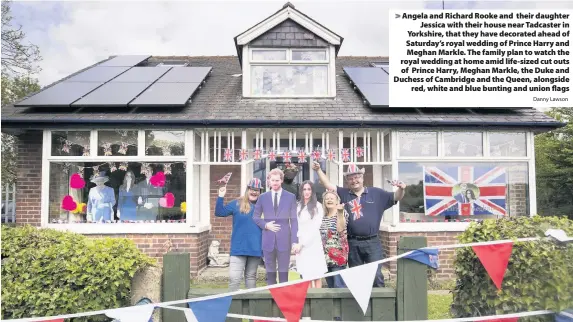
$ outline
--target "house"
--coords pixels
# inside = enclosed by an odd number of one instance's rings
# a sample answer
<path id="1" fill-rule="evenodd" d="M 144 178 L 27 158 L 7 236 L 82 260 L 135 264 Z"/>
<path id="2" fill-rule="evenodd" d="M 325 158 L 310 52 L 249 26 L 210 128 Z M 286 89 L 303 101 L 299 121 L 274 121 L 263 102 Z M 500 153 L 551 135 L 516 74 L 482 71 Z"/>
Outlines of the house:
<path id="1" fill-rule="evenodd" d="M 264 179 L 269 170 L 289 162 L 298 163 L 301 170 L 294 181 L 318 180 L 310 168 L 310 160 L 316 156 L 332 182 L 342 184 L 347 162 L 353 162 L 366 169 L 365 184 L 391 190 L 387 179 L 400 179 L 408 184 L 405 199 L 384 214 L 379 233 L 388 256 L 395 255 L 399 236 L 424 234 L 432 245 L 454 243 L 456 235 L 465 230 L 471 220 L 509 216 L 530 216 L 536 213 L 534 135 L 564 125 L 534 109 L 472 109 L 388 108 L 388 84 L 378 80 L 389 78 L 388 57 L 338 57 L 344 38 L 287 4 L 276 13 L 234 38 L 238 56 L 222 57 L 179 57 L 115 56 L 87 67 L 2 110 L 2 131 L 18 137 L 17 223 L 72 231 L 95 237 L 107 236 L 131 238 L 145 253 L 160 259 L 170 241 L 174 250 L 190 252 L 192 272 L 196 274 L 206 267 L 207 247 L 213 238 L 221 241 L 222 253 L 229 250 L 231 219 L 214 217 L 213 210 L 220 179 L 231 173 L 227 186 L 228 198 L 238 197 L 252 177 Z M 451 261 L 443 260 L 438 278 L 451 278 L 454 273 Z M 362 77 L 375 77 L 371 84 Z M 395 272 L 395 262 L 389 268 Z"/>

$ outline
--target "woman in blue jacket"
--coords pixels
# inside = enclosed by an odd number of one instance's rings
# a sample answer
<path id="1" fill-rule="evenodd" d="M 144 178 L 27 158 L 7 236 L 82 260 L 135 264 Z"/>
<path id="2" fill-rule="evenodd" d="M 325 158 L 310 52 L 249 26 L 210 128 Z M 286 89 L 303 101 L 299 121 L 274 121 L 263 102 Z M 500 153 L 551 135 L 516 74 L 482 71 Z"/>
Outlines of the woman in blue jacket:
<path id="1" fill-rule="evenodd" d="M 252 288 L 256 287 L 256 281 L 257 269 L 261 261 L 262 253 L 262 231 L 256 224 L 253 219 L 254 206 L 257 201 L 262 189 L 262 185 L 261 180 L 254 178 L 249 183 L 245 191 L 244 195 L 224 205 L 224 197 L 226 193 L 226 187 L 224 186 L 219 189 L 219 195 L 217 199 L 215 210 L 215 216 L 222 217 L 233 216 L 233 223 L 231 239 L 230 264 L 230 276 L 229 287 L 230 291 L 235 291 L 239 289 L 244 275 L 246 288 Z"/>

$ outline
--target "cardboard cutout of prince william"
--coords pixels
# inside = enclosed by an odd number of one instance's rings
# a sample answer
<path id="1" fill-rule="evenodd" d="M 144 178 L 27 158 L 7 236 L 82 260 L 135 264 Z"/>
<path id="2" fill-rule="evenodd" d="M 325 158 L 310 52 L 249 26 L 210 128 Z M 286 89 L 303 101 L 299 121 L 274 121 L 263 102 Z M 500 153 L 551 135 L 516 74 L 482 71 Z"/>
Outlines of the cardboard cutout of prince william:
<path id="1" fill-rule="evenodd" d="M 283 189 L 281 185 L 284 179 L 284 173 L 279 169 L 272 169 L 267 176 L 267 181 L 271 188 L 271 190 L 262 194 L 258 199 L 255 206 L 253 218 L 257 225 L 263 230 L 262 237 L 262 247 L 266 271 L 267 285 L 276 284 L 277 278 L 277 270 L 280 283 L 287 282 L 291 251 L 297 253 L 300 249 L 297 236 L 298 228 L 296 209 L 297 208 L 295 195 Z"/>

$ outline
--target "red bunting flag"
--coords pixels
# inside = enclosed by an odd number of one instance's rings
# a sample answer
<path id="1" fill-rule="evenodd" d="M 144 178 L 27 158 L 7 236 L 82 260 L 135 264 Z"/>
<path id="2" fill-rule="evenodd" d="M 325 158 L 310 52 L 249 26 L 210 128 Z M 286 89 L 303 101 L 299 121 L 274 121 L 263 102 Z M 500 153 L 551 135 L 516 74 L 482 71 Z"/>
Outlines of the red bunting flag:
<path id="1" fill-rule="evenodd" d="M 296 284 L 270 289 L 271 295 L 288 322 L 298 322 L 300 319 L 304 305 L 310 281 L 304 281 Z"/>
<path id="2" fill-rule="evenodd" d="M 485 320 L 485 321 L 492 322 L 517 322 L 519 318 L 517 317 L 513 317 L 509 318 L 498 318 Z"/>
<path id="3" fill-rule="evenodd" d="M 478 246 L 472 246 L 473 250 L 488 273 L 490 277 L 498 289 L 501 289 L 501 285 L 508 265 L 510 255 L 511 255 L 513 243 L 509 242 L 507 243 Z"/>

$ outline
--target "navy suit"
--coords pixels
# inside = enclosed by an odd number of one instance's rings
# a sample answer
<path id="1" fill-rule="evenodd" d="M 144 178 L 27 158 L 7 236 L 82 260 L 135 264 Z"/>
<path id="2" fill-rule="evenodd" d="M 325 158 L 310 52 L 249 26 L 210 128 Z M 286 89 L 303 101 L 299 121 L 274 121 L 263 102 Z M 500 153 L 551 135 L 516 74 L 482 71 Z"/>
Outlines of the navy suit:
<path id="1" fill-rule="evenodd" d="M 283 189 L 280 196 L 276 213 L 273 204 L 273 192 L 272 190 L 262 194 L 258 199 L 254 211 L 253 218 L 258 226 L 263 229 L 262 238 L 262 247 L 267 275 L 267 284 L 276 284 L 277 270 L 277 259 L 278 263 L 279 282 L 288 282 L 288 270 L 290 261 L 291 245 L 298 243 L 298 226 L 296 209 L 297 205 L 295 195 Z M 281 226 L 277 233 L 265 229 L 265 225 L 272 221 Z M 264 219 L 260 217 L 264 214 Z"/>

